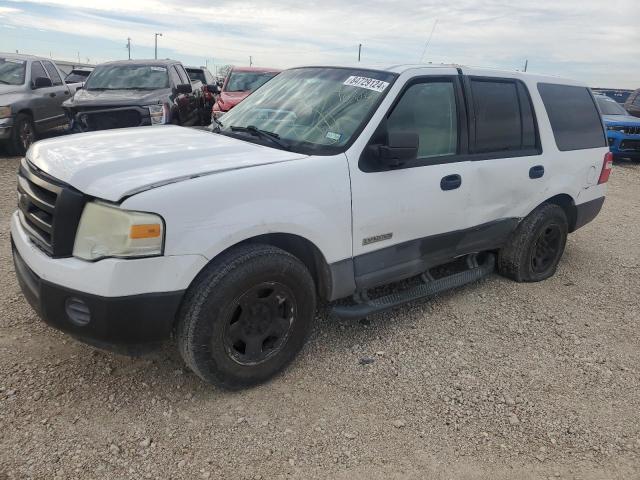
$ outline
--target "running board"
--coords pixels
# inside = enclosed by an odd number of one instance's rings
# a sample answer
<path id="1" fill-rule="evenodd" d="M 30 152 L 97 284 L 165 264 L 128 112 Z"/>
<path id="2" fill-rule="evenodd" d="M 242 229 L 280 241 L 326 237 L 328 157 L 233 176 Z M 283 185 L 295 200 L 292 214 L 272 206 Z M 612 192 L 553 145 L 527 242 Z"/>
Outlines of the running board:
<path id="1" fill-rule="evenodd" d="M 365 300 L 353 305 L 337 305 L 332 308 L 332 313 L 343 320 L 358 320 L 373 314 L 382 312 L 416 300 L 429 297 L 476 281 L 492 273 L 495 268 L 495 255 L 489 253 L 482 264 L 478 265 L 474 257 L 468 258 L 469 269 L 464 271 L 435 280 L 431 279 L 429 273 L 423 274 L 423 283 L 405 291 L 391 294 L 374 299 L 367 299 L 366 295 L 361 295 Z"/>

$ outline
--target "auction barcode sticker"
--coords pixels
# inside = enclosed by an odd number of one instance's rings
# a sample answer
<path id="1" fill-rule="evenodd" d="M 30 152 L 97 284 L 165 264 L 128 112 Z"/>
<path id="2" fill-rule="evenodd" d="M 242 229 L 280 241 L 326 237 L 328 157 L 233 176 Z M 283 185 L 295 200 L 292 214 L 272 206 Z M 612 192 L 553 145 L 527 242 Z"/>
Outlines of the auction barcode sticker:
<path id="1" fill-rule="evenodd" d="M 389 86 L 389 82 L 384 81 L 366 77 L 354 76 L 349 76 L 343 83 L 344 85 L 351 86 L 368 89 L 373 91 L 382 92 Z"/>

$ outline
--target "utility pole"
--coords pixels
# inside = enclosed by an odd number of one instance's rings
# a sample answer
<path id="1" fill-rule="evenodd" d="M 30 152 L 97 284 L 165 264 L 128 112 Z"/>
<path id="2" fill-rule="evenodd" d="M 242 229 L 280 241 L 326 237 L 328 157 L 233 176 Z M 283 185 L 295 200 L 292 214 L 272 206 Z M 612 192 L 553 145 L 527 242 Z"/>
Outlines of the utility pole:
<path id="1" fill-rule="evenodd" d="M 360 43 L 358 47 L 358 62 L 362 61 L 361 60 L 361 54 L 362 44 Z"/>
<path id="2" fill-rule="evenodd" d="M 128 50 L 128 58 L 130 61 L 131 57 L 131 39 L 129 36 L 127 39 L 127 43 L 126 47 Z"/>
<path id="3" fill-rule="evenodd" d="M 81 63 L 80 56 L 80 52 L 77 52 L 78 62 L 79 63 Z"/>
<path id="4" fill-rule="evenodd" d="M 249 56 L 249 65 L 251 68 L 252 64 L 252 56 Z"/>
<path id="5" fill-rule="evenodd" d="M 158 36 L 162 36 L 162 33 L 155 33 L 155 53 L 154 58 L 157 59 L 157 40 Z"/>
<path id="6" fill-rule="evenodd" d="M 528 66 L 528 58 L 525 62 L 524 68 L 524 72 L 527 72 Z"/>

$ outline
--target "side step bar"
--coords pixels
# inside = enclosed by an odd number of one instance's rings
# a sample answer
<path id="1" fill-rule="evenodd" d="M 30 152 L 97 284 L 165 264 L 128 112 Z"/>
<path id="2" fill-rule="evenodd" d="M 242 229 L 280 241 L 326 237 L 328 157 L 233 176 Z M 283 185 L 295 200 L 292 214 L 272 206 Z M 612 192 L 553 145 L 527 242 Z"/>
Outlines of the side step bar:
<path id="1" fill-rule="evenodd" d="M 353 305 L 337 305 L 332 308 L 332 313 L 343 320 L 358 320 L 373 314 L 382 312 L 422 298 L 430 297 L 448 290 L 474 282 L 492 273 L 495 268 L 495 255 L 488 254 L 484 262 L 478 266 L 475 255 L 467 258 L 470 269 L 435 280 L 430 279 L 429 273 L 423 274 L 423 283 L 405 291 L 391 294 L 374 299 L 369 299 Z M 360 298 L 366 298 L 365 294 Z"/>

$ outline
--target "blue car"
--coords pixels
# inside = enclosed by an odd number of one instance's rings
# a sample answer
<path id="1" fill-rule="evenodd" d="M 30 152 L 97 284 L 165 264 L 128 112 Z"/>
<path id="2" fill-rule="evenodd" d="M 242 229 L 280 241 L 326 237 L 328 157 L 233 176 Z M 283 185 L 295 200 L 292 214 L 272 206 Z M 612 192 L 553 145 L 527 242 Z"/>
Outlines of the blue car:
<path id="1" fill-rule="evenodd" d="M 608 96 L 595 94 L 595 97 L 602 114 L 607 131 L 607 135 L 610 148 L 615 158 L 626 158 L 640 160 L 640 118 L 632 116 L 619 104 Z"/>

